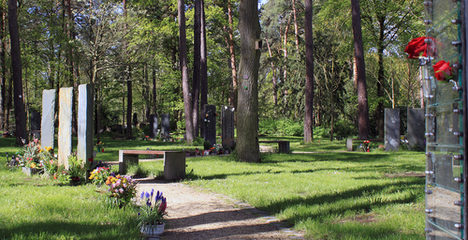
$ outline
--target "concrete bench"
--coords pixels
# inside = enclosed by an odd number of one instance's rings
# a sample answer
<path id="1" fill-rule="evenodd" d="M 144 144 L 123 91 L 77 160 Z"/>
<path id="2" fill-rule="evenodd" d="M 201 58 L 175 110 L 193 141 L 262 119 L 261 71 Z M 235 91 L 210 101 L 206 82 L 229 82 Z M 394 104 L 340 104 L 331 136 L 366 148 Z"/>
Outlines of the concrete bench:
<path id="1" fill-rule="evenodd" d="M 290 153 L 290 143 L 289 141 L 279 140 L 273 140 L 269 141 L 259 141 L 259 143 L 278 143 L 278 152 L 281 153 Z"/>
<path id="2" fill-rule="evenodd" d="M 119 174 L 126 174 L 129 165 L 138 165 L 139 159 L 139 155 L 156 155 L 163 156 L 164 160 L 164 179 L 169 180 L 174 180 L 181 179 L 185 177 L 186 160 L 186 154 L 182 151 L 167 151 L 145 150 L 119 150 Z"/>

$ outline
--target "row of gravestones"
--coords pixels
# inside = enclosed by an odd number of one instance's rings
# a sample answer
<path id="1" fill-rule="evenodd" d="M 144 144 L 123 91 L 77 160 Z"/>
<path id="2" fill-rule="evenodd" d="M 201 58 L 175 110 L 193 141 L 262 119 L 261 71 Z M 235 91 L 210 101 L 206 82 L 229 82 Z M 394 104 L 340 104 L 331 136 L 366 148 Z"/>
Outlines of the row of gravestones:
<path id="1" fill-rule="evenodd" d="M 88 161 L 92 159 L 93 155 L 93 141 L 94 135 L 93 118 L 94 98 L 93 89 L 90 84 L 83 84 L 78 86 L 78 129 L 77 136 L 78 140 L 76 153 L 78 159 Z M 58 149 L 58 164 L 63 165 L 68 169 L 68 158 L 72 152 L 72 115 L 73 93 L 73 88 L 59 88 L 59 101 Z M 54 141 L 55 129 L 54 125 L 55 117 L 55 107 L 56 89 L 43 90 L 42 105 L 41 134 L 41 145 L 43 148 L 50 147 L 54 148 Z"/>
<path id="2" fill-rule="evenodd" d="M 235 148 L 234 131 L 234 107 L 224 106 L 223 105 L 221 113 L 222 137 L 222 144 L 223 148 L 231 150 Z M 202 122 L 203 126 L 204 136 L 204 140 L 208 142 L 212 146 L 216 144 L 216 106 L 208 104 L 204 106 L 204 111 L 205 115 Z M 150 137 L 154 138 L 160 135 L 164 139 L 169 138 L 170 128 L 170 114 L 161 114 L 161 132 L 159 133 L 158 115 L 150 115 Z"/>
<path id="3" fill-rule="evenodd" d="M 223 148 L 232 150 L 235 146 L 234 133 L 234 107 L 223 106 L 221 110 L 221 136 Z M 209 143 L 212 146 L 216 144 L 216 106 L 206 104 L 203 109 L 205 115 L 202 122 L 203 126 L 204 137 L 205 141 Z M 169 114 L 161 114 L 161 131 L 159 135 L 159 124 L 157 115 L 150 115 L 150 137 L 154 138 L 160 135 L 164 139 L 169 138 L 170 126 L 170 118 Z"/>
<path id="4" fill-rule="evenodd" d="M 409 148 L 412 149 L 423 150 L 425 147 L 425 121 L 424 110 L 420 108 L 408 108 L 407 113 L 407 138 L 406 140 Z M 393 109 L 387 108 L 384 113 L 385 117 L 385 150 L 398 150 L 400 146 L 401 141 L 400 132 L 400 108 Z"/>

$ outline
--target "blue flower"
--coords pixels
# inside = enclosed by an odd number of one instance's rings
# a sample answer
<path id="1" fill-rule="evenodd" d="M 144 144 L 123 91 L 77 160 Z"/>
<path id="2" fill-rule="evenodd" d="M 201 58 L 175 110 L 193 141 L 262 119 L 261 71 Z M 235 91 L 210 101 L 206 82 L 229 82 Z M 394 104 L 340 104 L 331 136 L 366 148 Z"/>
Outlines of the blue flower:
<path id="1" fill-rule="evenodd" d="M 151 192 L 151 197 L 153 197 L 154 191 L 154 189 L 152 189 Z"/>
<path id="2" fill-rule="evenodd" d="M 141 199 L 143 199 L 145 194 L 145 192 L 143 191 L 140 196 Z"/>
<path id="3" fill-rule="evenodd" d="M 147 192 L 146 191 L 145 196 L 146 198 L 150 198 L 150 194 Z"/>

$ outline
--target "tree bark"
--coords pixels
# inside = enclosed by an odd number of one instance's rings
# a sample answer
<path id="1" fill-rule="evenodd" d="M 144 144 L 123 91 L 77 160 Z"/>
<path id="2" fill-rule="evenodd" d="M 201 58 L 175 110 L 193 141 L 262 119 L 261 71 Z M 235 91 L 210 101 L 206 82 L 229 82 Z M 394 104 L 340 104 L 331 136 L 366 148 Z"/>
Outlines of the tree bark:
<path id="1" fill-rule="evenodd" d="M 22 145 L 27 142 L 26 129 L 26 122 L 25 107 L 23 101 L 22 75 L 21 56 L 20 44 L 19 29 L 17 19 L 17 0 L 8 0 L 8 18 L 10 35 L 11 43 L 11 57 L 12 75 L 14 86 L 14 105 L 15 109 L 16 131 L 16 143 L 18 146 Z"/>
<path id="2" fill-rule="evenodd" d="M 227 0 L 227 4 L 228 28 L 228 45 L 230 56 L 230 61 L 232 80 L 232 87 L 230 91 L 229 104 L 235 108 L 237 108 L 237 90 L 238 86 L 236 62 L 234 43 L 233 36 L 233 16 L 232 11 L 231 0 Z"/>
<path id="3" fill-rule="evenodd" d="M 238 89 L 238 106 L 237 127 L 238 125 L 236 148 L 239 161 L 254 162 L 260 162 L 258 139 L 258 76 L 260 53 L 260 49 L 256 48 L 257 42 L 260 36 L 260 29 L 258 11 L 257 9 L 258 5 L 258 0 L 241 0 L 239 8 L 239 28 L 241 44 L 241 53 L 239 71 L 241 78 L 240 86 Z"/>
<path id="4" fill-rule="evenodd" d="M 314 82 L 314 73 L 313 50 L 313 30 L 312 26 L 313 14 L 313 0 L 305 0 L 305 30 L 306 52 L 306 77 L 305 100 L 305 108 L 304 131 L 304 142 L 309 143 L 313 141 L 313 129 L 314 123 L 313 114 Z"/>
<path id="5" fill-rule="evenodd" d="M 127 101 L 126 122 L 126 138 L 130 140 L 133 136 L 132 127 L 133 129 L 132 119 L 133 105 L 132 107 L 133 102 L 132 85 L 132 81 L 131 72 L 132 70 L 129 62 L 126 62 L 127 65 L 125 73 L 126 78 L 127 92 Z M 127 13 L 126 0 L 123 0 L 123 4 L 125 23 L 124 27 L 126 33 L 128 28 L 127 23 Z M 124 42 L 124 54 L 126 55 L 128 54 L 127 47 L 127 43 L 125 39 Z M 126 57 L 128 56 L 123 56 Z"/>
<path id="6" fill-rule="evenodd" d="M 195 0 L 194 19 L 194 50 L 193 69 L 192 92 L 192 113 L 194 133 L 194 137 L 198 137 L 199 130 L 198 132 L 199 109 L 200 87 L 200 59 L 201 49 L 200 45 L 201 37 L 201 23 L 200 25 L 201 17 L 201 4 L 202 6 L 201 0 Z"/>
<path id="7" fill-rule="evenodd" d="M 292 0 L 292 4 L 293 16 L 295 31 L 295 44 L 297 53 L 299 53 L 299 37 L 298 30 L 297 15 L 296 4 L 296 0 Z"/>
<path id="8" fill-rule="evenodd" d="M 278 104 L 278 93 L 277 78 L 276 73 L 277 75 L 277 70 L 273 61 L 270 61 L 272 75 L 273 93 L 275 110 L 274 110 L 276 114 L 276 107 Z M 265 38 L 265 40 L 270 58 L 272 58 L 272 53 L 270 44 L 267 38 Z"/>
<path id="9" fill-rule="evenodd" d="M 357 76 L 358 107 L 358 137 L 361 139 L 369 139 L 369 115 L 368 110 L 367 91 L 365 71 L 365 66 L 363 46 L 362 40 L 361 23 L 361 16 L 360 9 L 359 0 L 351 0 L 352 16 L 352 24 L 354 40 L 354 54 L 356 58 Z"/>
<path id="10" fill-rule="evenodd" d="M 155 114 L 156 114 L 157 109 L 156 102 L 157 98 L 156 94 L 156 72 L 155 67 L 153 67 L 152 74 L 152 85 L 153 83 L 152 92 L 152 113 Z"/>
<path id="11" fill-rule="evenodd" d="M 4 22 L 5 12 L 3 6 L 0 6 L 0 43 L 1 41 L 0 50 L 0 63 L 1 67 L 0 86 L 0 130 L 5 131 L 5 111 L 6 103 L 5 105 L 6 81 L 6 64 L 5 53 L 6 49 L 5 38 L 5 20 Z"/>
<path id="12" fill-rule="evenodd" d="M 184 102 L 185 123 L 186 127 L 185 139 L 188 144 L 192 144 L 194 137 L 192 117 L 192 105 L 190 95 L 189 83 L 188 79 L 187 58 L 186 34 L 185 17 L 185 5 L 184 0 L 178 0 L 178 12 L 179 34 L 179 58 L 181 71 L 182 81 L 182 86 Z"/>
<path id="13" fill-rule="evenodd" d="M 377 97 L 378 103 L 375 114 L 376 120 L 376 128 L 379 138 L 384 138 L 384 105 L 383 101 L 384 93 L 384 60 L 383 56 L 384 46 L 384 22 L 385 18 L 381 16 L 378 17 L 379 24 L 379 28 L 378 53 L 378 68 L 377 91 Z"/>
<path id="14" fill-rule="evenodd" d="M 201 28 L 200 35 L 201 36 L 200 43 L 200 85 L 201 83 L 200 90 L 201 97 L 200 100 L 200 105 L 201 109 L 204 109 L 204 105 L 208 103 L 207 98 L 208 92 L 207 69 L 207 53 L 206 42 L 205 19 L 204 0 L 201 0 L 201 11 L 200 30 Z M 202 134 L 206 133 L 205 132 L 202 126 Z M 202 110 L 202 118 L 204 118 L 204 113 Z M 204 124 L 201 125 L 204 126 Z"/>

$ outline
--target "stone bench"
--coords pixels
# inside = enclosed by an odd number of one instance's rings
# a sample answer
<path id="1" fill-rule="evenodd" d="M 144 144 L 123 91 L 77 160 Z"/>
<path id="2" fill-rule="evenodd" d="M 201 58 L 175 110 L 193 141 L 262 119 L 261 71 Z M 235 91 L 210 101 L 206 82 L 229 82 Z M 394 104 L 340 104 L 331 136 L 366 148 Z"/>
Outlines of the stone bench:
<path id="1" fill-rule="evenodd" d="M 139 159 L 139 155 L 156 155 L 163 156 L 164 160 L 164 179 L 169 180 L 174 180 L 181 179 L 185 177 L 186 160 L 186 154 L 182 151 L 167 151 L 145 150 L 119 150 L 119 174 L 126 174 L 129 165 L 138 165 Z"/>
<path id="2" fill-rule="evenodd" d="M 259 143 L 278 143 L 278 152 L 281 153 L 290 153 L 290 143 L 289 141 L 279 140 L 273 140 L 269 141 L 259 141 Z"/>

